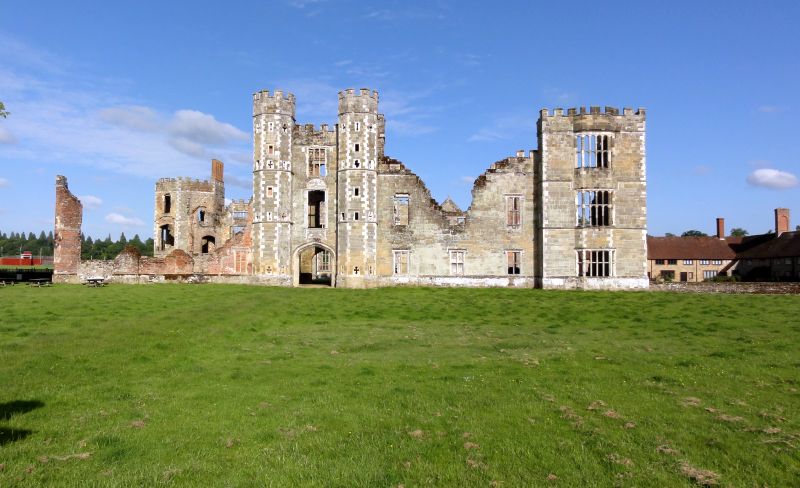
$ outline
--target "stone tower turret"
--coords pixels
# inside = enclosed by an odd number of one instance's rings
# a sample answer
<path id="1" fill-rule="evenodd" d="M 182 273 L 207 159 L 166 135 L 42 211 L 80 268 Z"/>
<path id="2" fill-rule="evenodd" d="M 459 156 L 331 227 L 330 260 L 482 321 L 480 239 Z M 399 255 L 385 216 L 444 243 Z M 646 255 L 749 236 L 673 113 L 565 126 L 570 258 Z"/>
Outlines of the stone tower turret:
<path id="1" fill-rule="evenodd" d="M 271 95 L 267 90 L 255 93 L 253 99 L 253 123 L 254 145 L 253 180 L 253 239 L 255 272 L 261 274 L 273 274 L 288 275 L 291 271 L 292 180 L 292 136 L 295 123 L 295 96 L 276 89 Z"/>
<path id="2" fill-rule="evenodd" d="M 536 245 L 537 279 L 542 287 L 589 288 L 647 287 L 645 135 L 645 111 L 626 108 L 621 112 L 614 107 L 569 109 L 565 115 L 563 109 L 542 110 L 538 125 L 538 132 L 541 160 L 536 169 L 537 226 Z"/>
<path id="3" fill-rule="evenodd" d="M 363 286 L 363 282 L 375 274 L 377 247 L 377 165 L 383 151 L 383 116 L 378 113 L 378 92 L 363 88 L 359 90 L 349 89 L 339 93 L 338 157 L 339 161 L 337 176 L 338 196 L 338 249 L 345 251 L 338 257 L 339 268 L 338 281 L 346 286 Z"/>

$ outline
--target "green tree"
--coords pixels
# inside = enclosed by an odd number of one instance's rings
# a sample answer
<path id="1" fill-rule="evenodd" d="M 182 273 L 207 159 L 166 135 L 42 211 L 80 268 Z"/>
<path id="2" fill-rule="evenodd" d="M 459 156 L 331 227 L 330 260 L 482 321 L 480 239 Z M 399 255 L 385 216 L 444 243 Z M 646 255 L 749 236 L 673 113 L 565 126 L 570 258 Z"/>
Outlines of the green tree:
<path id="1" fill-rule="evenodd" d="M 749 233 L 748 231 L 742 228 L 735 228 L 731 229 L 730 235 L 732 236 L 743 237 L 748 235 Z"/>
<path id="2" fill-rule="evenodd" d="M 665 237 L 675 237 L 675 234 L 668 232 L 666 234 L 665 232 Z"/>
<path id="3" fill-rule="evenodd" d="M 703 231 L 695 230 L 689 230 L 684 232 L 680 235 L 683 237 L 702 237 L 707 236 L 707 234 L 702 232 Z"/>
<path id="4" fill-rule="evenodd" d="M 0 103 L 0 117 L 5 118 L 10 114 L 6 109 L 4 104 L 1 100 Z"/>

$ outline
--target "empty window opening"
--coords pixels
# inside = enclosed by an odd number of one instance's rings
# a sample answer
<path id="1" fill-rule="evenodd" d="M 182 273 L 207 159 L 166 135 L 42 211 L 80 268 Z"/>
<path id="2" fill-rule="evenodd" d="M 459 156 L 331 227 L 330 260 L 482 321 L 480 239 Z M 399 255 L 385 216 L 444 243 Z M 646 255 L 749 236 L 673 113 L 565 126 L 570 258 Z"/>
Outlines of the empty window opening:
<path id="1" fill-rule="evenodd" d="M 170 225 L 167 224 L 160 227 L 159 236 L 159 242 L 161 250 L 165 250 L 170 248 L 174 246 L 174 236 L 172 233 L 172 229 Z"/>
<path id="2" fill-rule="evenodd" d="M 577 250 L 577 260 L 578 276 L 585 277 L 607 277 L 612 276 L 613 268 L 612 264 L 613 251 L 609 250 Z"/>
<path id="3" fill-rule="evenodd" d="M 325 191 L 318 190 L 308 191 L 308 228 L 320 228 L 324 227 L 324 218 L 323 218 L 325 199 Z"/>
<path id="4" fill-rule="evenodd" d="M 275 151 L 274 150 L 274 146 L 272 145 L 268 145 L 268 153 L 269 155 L 273 155 Z"/>
<path id="5" fill-rule="evenodd" d="M 464 271 L 465 251 L 461 250 L 449 250 L 450 260 L 450 275 L 463 275 Z"/>
<path id="6" fill-rule="evenodd" d="M 359 152 L 360 150 L 360 145 L 359 143 L 355 143 L 354 146 L 354 150 L 355 152 Z"/>
<path id="7" fill-rule="evenodd" d="M 514 250 L 516 251 L 506 251 L 507 269 L 507 275 L 519 275 L 521 271 L 520 267 L 521 265 L 521 251 Z"/>
<path id="8" fill-rule="evenodd" d="M 343 212 L 341 214 L 341 219 L 342 221 L 346 221 L 346 214 L 347 213 Z"/>
<path id="9" fill-rule="evenodd" d="M 517 229 L 521 227 L 521 218 L 522 196 L 506 196 L 506 214 L 507 220 L 506 224 L 508 228 Z"/>
<path id="10" fill-rule="evenodd" d="M 353 195 L 357 197 L 358 195 L 359 197 L 359 188 L 357 187 L 353 189 Z"/>
<path id="11" fill-rule="evenodd" d="M 360 163 L 358 159 L 357 158 L 354 162 L 354 166 L 355 168 L 359 168 L 360 167 Z"/>
<path id="12" fill-rule="evenodd" d="M 359 273 L 359 268 L 357 265 L 355 268 L 354 266 L 353 273 L 354 275 L 358 275 Z"/>
<path id="13" fill-rule="evenodd" d="M 168 195 L 164 195 L 163 208 L 164 213 L 170 213 L 171 211 L 171 195 L 167 194 Z"/>
<path id="14" fill-rule="evenodd" d="M 239 233 L 244 231 L 245 226 L 232 226 L 231 231 L 232 235 L 235 235 Z"/>
<path id="15" fill-rule="evenodd" d="M 332 284 L 331 273 L 331 253 L 322 247 L 314 246 L 310 246 L 298 253 L 299 284 L 304 285 L 326 285 L 330 286 Z"/>
<path id="16" fill-rule="evenodd" d="M 201 254 L 207 254 L 214 251 L 215 244 L 215 238 L 212 236 L 204 236 L 201 241 Z"/>
<path id="17" fill-rule="evenodd" d="M 393 250 L 393 275 L 407 275 L 409 272 L 409 250 Z"/>
<path id="18" fill-rule="evenodd" d="M 248 215 L 248 211 L 234 211 L 232 217 L 237 220 L 242 220 L 247 219 Z"/>
<path id="19" fill-rule="evenodd" d="M 359 220 L 359 212 L 354 212 L 354 220 L 357 221 Z"/>
<path id="20" fill-rule="evenodd" d="M 267 197 L 272 198 L 273 196 L 273 187 L 267 187 Z"/>
<path id="21" fill-rule="evenodd" d="M 206 213 L 204 209 L 200 208 L 202 209 L 199 209 L 197 214 L 198 222 L 203 223 L 205 222 Z"/>
<path id="22" fill-rule="evenodd" d="M 309 164 L 309 176 L 314 177 L 322 177 L 326 176 L 326 150 L 323 148 L 310 148 L 308 152 Z"/>
<path id="23" fill-rule="evenodd" d="M 608 226 L 612 224 L 612 192 L 604 190 L 579 190 L 576 195 L 577 217 L 577 226 L 582 227 L 591 227 Z"/>
<path id="24" fill-rule="evenodd" d="M 394 225 L 408 225 L 409 221 L 409 211 L 410 197 L 406 194 L 397 194 L 394 196 L 393 215 Z"/>
<path id="25" fill-rule="evenodd" d="M 360 131 L 360 122 L 355 122 L 355 131 Z"/>
<path id="26" fill-rule="evenodd" d="M 613 139 L 610 135 L 604 134 L 580 134 L 575 137 L 576 151 L 576 168 L 608 168 L 610 163 L 611 147 Z"/>

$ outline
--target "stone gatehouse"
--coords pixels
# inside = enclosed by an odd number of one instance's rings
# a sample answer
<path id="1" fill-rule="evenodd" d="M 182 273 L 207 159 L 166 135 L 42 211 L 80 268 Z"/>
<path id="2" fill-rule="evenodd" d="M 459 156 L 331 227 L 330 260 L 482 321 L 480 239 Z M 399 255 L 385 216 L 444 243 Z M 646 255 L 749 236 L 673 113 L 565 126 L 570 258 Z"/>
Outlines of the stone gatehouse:
<path id="1" fill-rule="evenodd" d="M 295 118 L 295 97 L 290 93 L 261 91 L 253 95 L 253 198 L 225 204 L 223 164 L 214 159 L 210 181 L 166 177 L 156 182 L 154 226 L 155 258 L 144 259 L 146 268 L 109 264 L 106 272 L 114 276 L 157 279 L 160 263 L 173 263 L 168 270 L 174 275 L 204 276 L 211 280 L 283 285 L 320 284 L 354 288 L 399 285 L 496 286 L 605 289 L 647 287 L 645 136 L 645 110 L 605 108 L 540 110 L 538 125 L 538 150 L 523 151 L 494 163 L 473 183 L 471 207 L 463 211 L 451 199 L 438 204 L 422 181 L 406 165 L 385 155 L 385 118 L 380 112 L 377 91 L 348 89 L 339 93 L 337 125 L 299 125 Z M 130 263 L 133 258 L 122 256 L 115 261 Z"/>

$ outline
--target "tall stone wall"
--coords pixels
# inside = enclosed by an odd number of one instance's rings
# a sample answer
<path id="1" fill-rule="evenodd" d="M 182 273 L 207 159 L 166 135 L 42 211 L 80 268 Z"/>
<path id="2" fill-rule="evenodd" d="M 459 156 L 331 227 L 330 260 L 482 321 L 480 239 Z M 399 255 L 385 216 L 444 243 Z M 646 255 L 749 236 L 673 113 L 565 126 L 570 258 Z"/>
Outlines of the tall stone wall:
<path id="1" fill-rule="evenodd" d="M 81 254 L 82 203 L 69 190 L 66 176 L 58 175 L 56 179 L 54 244 L 54 265 L 53 280 L 61 282 L 68 282 L 76 280 Z"/>
<path id="2" fill-rule="evenodd" d="M 608 107 L 602 112 L 599 107 L 591 107 L 589 111 L 572 109 L 566 114 L 559 108 L 552 115 L 546 110 L 541 111 L 538 134 L 542 161 L 538 172 L 541 183 L 539 206 L 541 237 L 537 240 L 541 274 L 537 277 L 543 287 L 594 288 L 647 287 L 646 231 L 645 110 L 624 109 L 621 115 L 618 110 Z M 601 212 L 609 212 L 608 221 L 596 225 L 594 214 L 578 215 L 580 192 L 607 192 L 610 204 Z M 586 275 L 586 266 L 592 251 L 610 252 L 610 271 L 593 276 Z M 587 141 L 593 138 L 594 149 L 587 148 Z M 605 152 L 601 164 L 598 154 Z M 598 142 L 598 137 L 604 137 L 603 142 Z M 585 215 L 590 215 L 588 224 Z"/>

